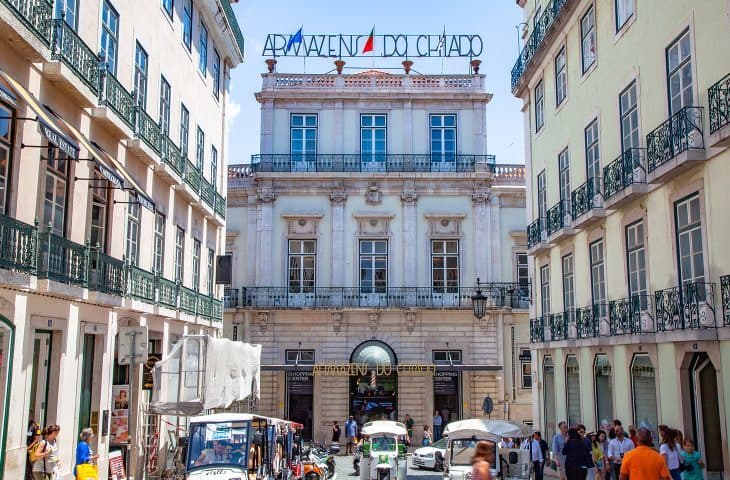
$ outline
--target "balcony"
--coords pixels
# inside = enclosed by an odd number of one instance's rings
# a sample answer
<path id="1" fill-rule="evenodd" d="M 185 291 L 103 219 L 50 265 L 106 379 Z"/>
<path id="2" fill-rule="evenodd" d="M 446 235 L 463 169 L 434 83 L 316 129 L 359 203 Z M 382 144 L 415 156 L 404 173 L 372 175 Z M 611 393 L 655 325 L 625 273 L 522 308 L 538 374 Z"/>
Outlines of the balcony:
<path id="1" fill-rule="evenodd" d="M 570 315 L 566 312 L 557 313 L 549 315 L 549 335 L 545 336 L 551 341 L 561 341 L 569 339 L 569 323 Z"/>
<path id="2" fill-rule="evenodd" d="M 684 107 L 646 136 L 647 151 L 648 183 L 657 183 L 664 182 L 706 160 L 705 153 L 703 119 L 703 107 Z"/>
<path id="3" fill-rule="evenodd" d="M 730 275 L 725 275 L 720 278 L 721 282 L 721 306 L 723 314 L 723 326 L 730 326 Z"/>
<path id="4" fill-rule="evenodd" d="M 260 96 L 265 97 L 273 92 L 284 90 L 291 94 L 307 96 L 310 91 L 319 92 L 323 89 L 329 90 L 332 95 L 348 96 L 370 90 L 371 96 L 387 93 L 388 98 L 400 95 L 407 95 L 450 96 L 454 93 L 469 94 L 478 98 L 484 98 L 485 86 L 482 75 L 460 74 L 424 75 L 413 72 L 409 74 L 393 74 L 371 70 L 371 71 L 352 74 L 304 74 L 272 73 L 263 75 L 263 86 Z"/>
<path id="5" fill-rule="evenodd" d="M 53 19 L 52 24 L 51 62 L 44 64 L 43 73 L 49 78 L 55 81 L 67 91 L 89 106 L 96 106 L 99 94 L 100 78 L 100 62 L 98 57 L 69 25 L 63 19 Z M 82 83 L 74 82 L 72 78 L 77 78 Z M 70 75 L 66 69 L 70 70 L 75 75 Z"/>
<path id="6" fill-rule="evenodd" d="M 730 146 L 730 73 L 723 78 L 708 89 L 710 133 L 708 140 L 708 147 L 725 147 Z"/>
<path id="7" fill-rule="evenodd" d="M 0 13 L 5 7 L 13 14 L 9 16 L 0 15 L 0 35 L 24 55 L 33 62 L 40 62 L 47 60 L 48 50 L 51 44 L 51 20 L 53 9 L 52 1 L 47 0 L 0 0 Z M 30 35 L 23 35 L 21 25 L 29 31 Z"/>
<path id="8" fill-rule="evenodd" d="M 556 243 L 577 233 L 572 227 L 571 205 L 569 201 L 565 200 L 561 200 L 547 211 L 547 240 L 551 243 Z"/>
<path id="9" fill-rule="evenodd" d="M 656 328 L 657 332 L 667 332 L 679 330 L 698 329 L 705 329 L 718 326 L 714 308 L 714 283 L 687 283 L 679 287 L 675 287 L 657 291 L 654 293 Z"/>
<path id="10" fill-rule="evenodd" d="M 527 226 L 527 238 L 528 254 L 532 255 L 536 255 L 549 249 L 551 245 L 547 242 L 547 231 L 546 226 L 547 222 L 547 218 L 539 218 Z"/>
<path id="11" fill-rule="evenodd" d="M 284 287 L 243 287 L 241 291 L 241 298 L 238 298 L 238 289 L 228 289 L 227 308 L 242 307 L 276 309 L 318 309 L 341 308 L 390 309 L 406 308 L 472 310 L 471 297 L 476 293 L 476 287 L 459 287 L 449 288 L 442 291 L 428 287 L 389 287 L 376 291 L 359 287 L 317 287 L 302 291 Z M 527 309 L 529 302 L 529 289 L 519 286 L 515 283 L 492 283 L 478 287 L 488 299 L 487 307 L 493 309 Z"/>
<path id="12" fill-rule="evenodd" d="M 647 193 L 647 179 L 644 149 L 632 148 L 625 151 L 603 169 L 604 178 L 603 180 L 605 205 L 606 209 L 619 207 Z"/>
<path id="13" fill-rule="evenodd" d="M 601 177 L 592 177 L 571 193 L 571 201 L 573 224 L 574 228 L 586 228 L 602 220 L 606 217 L 606 212 L 603 207 L 604 204 L 603 199 L 601 181 Z"/>
<path id="14" fill-rule="evenodd" d="M 530 335 L 531 343 L 541 343 L 545 341 L 545 316 L 532 319 L 530 319 Z"/>
<path id="15" fill-rule="evenodd" d="M 643 294 L 639 294 L 617 300 L 613 300 L 609 302 L 609 310 L 610 336 L 625 335 L 637 335 L 651 333 L 655 333 L 655 328 L 653 304 L 653 299 L 651 295 Z"/>
<path id="16" fill-rule="evenodd" d="M 133 94 L 126 90 L 116 77 L 102 65 L 100 73 L 100 83 L 98 107 L 92 108 L 92 115 L 107 126 L 115 130 L 117 134 L 120 138 L 133 136 L 134 132 L 136 119 L 136 114 L 135 103 Z"/>

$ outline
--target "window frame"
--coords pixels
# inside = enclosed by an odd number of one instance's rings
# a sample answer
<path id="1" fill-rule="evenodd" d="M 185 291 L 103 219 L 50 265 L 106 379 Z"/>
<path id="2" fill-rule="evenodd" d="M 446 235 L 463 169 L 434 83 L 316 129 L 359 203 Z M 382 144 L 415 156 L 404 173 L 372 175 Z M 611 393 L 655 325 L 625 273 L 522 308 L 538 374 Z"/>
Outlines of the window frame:
<path id="1" fill-rule="evenodd" d="M 204 155 L 205 151 L 205 133 L 199 125 L 197 125 L 196 134 L 196 166 L 201 173 L 204 171 L 204 163 L 205 159 Z"/>
<path id="2" fill-rule="evenodd" d="M 211 144 L 211 151 L 210 174 L 210 181 L 215 191 L 217 191 L 218 166 L 218 152 L 215 146 Z"/>
<path id="3" fill-rule="evenodd" d="M 290 238 L 287 242 L 287 262 L 286 266 L 287 272 L 287 289 L 289 293 L 315 293 L 317 285 L 317 255 L 318 241 L 314 238 Z M 308 268 L 305 265 L 307 257 L 311 259 L 312 271 L 311 285 L 305 284 L 310 281 L 305 279 L 305 273 Z M 298 265 L 294 270 L 292 267 L 292 259 L 299 258 Z M 299 274 L 298 279 L 292 279 L 292 270 L 298 271 Z M 312 247 L 310 251 L 305 251 L 307 242 L 311 242 Z M 299 244 L 299 251 L 292 251 L 292 245 Z"/>
<path id="4" fill-rule="evenodd" d="M 139 267 L 139 250 L 141 223 L 142 212 L 141 211 L 141 205 L 135 201 L 131 201 L 128 203 L 127 214 L 127 230 L 125 250 L 126 254 L 126 258 L 129 263 L 135 266 Z"/>
<path id="5" fill-rule="evenodd" d="M 134 83 L 135 103 L 143 109 L 146 110 L 146 105 L 148 90 L 149 59 L 149 55 L 139 41 L 137 39 L 135 50 L 134 77 Z M 143 66 L 139 60 L 144 59 Z"/>
<path id="6" fill-rule="evenodd" d="M 614 0 L 614 11 L 615 21 L 616 33 L 620 32 L 632 17 L 634 17 L 636 8 L 635 0 Z M 630 12 L 621 22 L 620 13 L 619 15 L 620 10 L 619 3 L 630 6 Z"/>
<path id="7" fill-rule="evenodd" d="M 697 101 L 697 96 L 695 91 L 697 79 L 694 70 L 693 58 L 694 56 L 694 46 L 690 28 L 687 27 L 666 47 L 665 52 L 666 78 L 668 106 L 668 112 L 670 117 L 685 107 L 694 106 Z M 676 45 L 678 49 L 678 55 L 681 55 L 681 48 L 682 40 L 687 37 L 689 53 L 684 59 L 679 58 L 679 62 L 673 69 L 670 65 L 670 50 Z M 677 96 L 680 101 L 680 105 L 676 110 L 673 106 L 672 77 L 678 75 L 680 82 L 680 90 Z M 682 70 L 688 66 L 691 77 L 689 88 L 682 84 Z M 685 104 L 683 93 L 688 90 L 692 97 L 689 104 Z"/>
<path id="8" fill-rule="evenodd" d="M 559 199 L 565 209 L 562 215 L 567 215 L 571 212 L 570 207 L 571 193 L 572 195 L 570 179 L 570 161 L 569 148 L 565 147 L 558 155 L 559 188 Z"/>
<path id="9" fill-rule="evenodd" d="M 196 238 L 193 238 L 192 253 L 192 260 L 191 264 L 192 272 L 192 287 L 194 291 L 198 292 L 200 291 L 201 269 L 201 257 L 202 249 L 200 240 Z"/>
<path id="10" fill-rule="evenodd" d="M 461 349 L 436 349 L 432 351 L 432 360 L 433 364 L 438 365 L 442 365 L 461 364 L 463 360 L 462 351 Z"/>
<path id="11" fill-rule="evenodd" d="M 446 163 L 455 163 L 458 152 L 458 116 L 454 113 L 429 113 L 429 149 L 431 162 Z M 440 132 L 440 137 L 438 140 L 441 146 L 441 151 L 434 151 L 434 138 L 433 136 L 435 132 Z M 451 141 L 447 137 L 447 132 L 453 131 L 453 151 L 449 151 L 446 147 L 447 142 Z M 434 119 L 440 119 L 440 125 L 434 125 Z M 447 124 L 447 119 L 453 119 L 453 126 Z"/>
<path id="12" fill-rule="evenodd" d="M 176 227 L 175 246 L 174 269 L 173 275 L 176 282 L 182 285 L 184 280 L 185 254 L 185 238 L 186 232 L 181 226 L 177 225 Z"/>
<path id="13" fill-rule="evenodd" d="M 364 162 L 368 162 L 375 161 L 384 162 L 387 154 L 388 138 L 388 114 L 360 113 L 360 156 Z M 382 152 L 377 148 L 379 141 L 377 133 L 383 131 L 383 147 Z M 366 142 L 363 135 L 368 131 L 371 135 L 369 142 L 370 151 L 365 151 Z M 369 126 L 365 125 L 365 119 L 370 119 L 373 124 Z M 377 119 L 384 119 L 383 125 L 377 125 Z"/>
<path id="14" fill-rule="evenodd" d="M 318 130 L 319 122 L 317 113 L 290 113 L 290 124 L 289 139 L 290 154 L 292 162 L 314 161 L 317 155 L 318 141 Z M 301 141 L 303 147 L 299 150 L 294 150 L 294 141 Z M 313 141 L 314 151 L 310 151 L 307 147 L 307 142 Z M 301 139 L 295 139 L 295 131 L 301 131 Z M 314 117 L 314 125 L 308 125 L 306 121 Z M 301 125 L 295 125 L 295 119 L 301 117 Z M 308 132 L 313 132 L 314 138 L 308 138 Z"/>
<path id="15" fill-rule="evenodd" d="M 575 309 L 575 262 L 573 252 L 564 255 L 561 259 L 562 289 L 563 289 L 563 310 L 566 312 L 573 312 Z M 567 270 L 566 267 L 570 267 Z"/>
<path id="16" fill-rule="evenodd" d="M 55 0 L 53 7 L 53 19 L 59 19 L 63 18 L 64 22 L 75 32 L 78 32 L 79 22 L 79 4 L 80 0 Z M 71 11 L 72 22 L 69 22 L 67 13 Z M 73 1 L 73 7 L 69 10 L 68 5 L 69 1 Z"/>
<path id="17" fill-rule="evenodd" d="M 213 49 L 213 62 L 212 69 L 213 87 L 213 91 L 214 95 L 217 100 L 220 98 L 221 76 L 221 59 L 220 55 L 215 47 Z"/>
<path id="18" fill-rule="evenodd" d="M 541 78 L 536 85 L 533 90 L 535 99 L 535 133 L 540 132 L 544 126 L 545 122 L 544 99 L 544 83 Z"/>
<path id="19" fill-rule="evenodd" d="M 108 187 L 108 180 L 103 176 L 98 168 L 94 168 L 92 172 L 93 180 L 89 182 L 89 187 L 91 208 L 89 212 L 89 245 L 93 248 L 97 248 L 92 239 L 92 232 L 95 230 L 101 233 L 96 237 L 100 237 L 101 241 L 97 241 L 100 252 L 106 253 L 107 245 L 107 239 L 110 209 L 110 190 Z M 101 218 L 103 223 L 100 225 L 95 225 L 94 218 L 94 209 L 98 207 L 103 211 Z"/>
<path id="20" fill-rule="evenodd" d="M 160 77 L 160 88 L 159 111 L 159 123 L 161 131 L 169 137 L 171 118 L 171 102 L 172 98 L 171 91 L 171 87 L 169 83 L 162 74 Z"/>
<path id="21" fill-rule="evenodd" d="M 621 153 L 625 152 L 631 148 L 641 148 L 641 136 L 639 105 L 639 93 L 637 80 L 633 79 L 619 94 L 619 105 L 621 145 Z M 626 132 L 624 122 L 626 119 L 630 125 L 630 131 Z M 634 104 L 629 104 L 632 90 L 634 94 Z M 623 100 L 626 95 L 627 101 L 627 110 L 624 110 L 624 104 Z M 627 146 L 626 138 L 631 138 L 631 145 Z M 635 134 L 636 144 L 635 146 L 633 138 Z M 636 125 L 631 117 L 635 117 Z"/>
<path id="22" fill-rule="evenodd" d="M 153 251 L 152 272 L 164 275 L 165 245 L 166 216 L 161 211 L 156 211 L 155 214 L 153 234 Z"/>
<path id="23" fill-rule="evenodd" d="M 180 127 L 180 136 L 179 140 L 180 144 L 180 150 L 183 157 L 187 158 L 189 150 L 189 138 L 190 116 L 189 111 L 184 103 L 181 102 Z"/>
<path id="24" fill-rule="evenodd" d="M 596 23 L 595 8 L 593 3 L 586 11 L 580 20 L 581 48 L 581 56 L 582 74 L 585 75 L 592 66 L 596 64 L 597 58 L 597 46 Z M 590 63 L 586 63 L 587 59 L 586 53 L 586 39 L 591 39 L 593 51 L 592 59 L 588 57 L 591 60 Z M 584 21 L 590 17 L 592 21 L 590 26 L 586 29 Z"/>
<path id="25" fill-rule="evenodd" d="M 207 282 L 206 280 L 207 294 L 212 297 L 215 287 L 215 282 L 214 278 L 215 272 L 215 252 L 213 248 L 208 248 L 207 272 L 206 276 Z"/>
<path id="26" fill-rule="evenodd" d="M 286 349 L 284 356 L 284 363 L 287 365 L 314 365 L 316 360 L 316 351 L 313 349 Z M 306 356 L 308 358 L 303 358 Z"/>
<path id="27" fill-rule="evenodd" d="M 107 71 L 115 76 L 117 72 L 119 43 L 118 39 L 119 35 L 120 17 L 117 11 L 109 0 L 103 0 L 102 5 L 101 12 L 100 50 L 104 52 L 104 57 Z M 116 27 L 114 31 L 110 29 L 108 24 L 105 20 L 105 11 L 109 12 L 110 16 L 116 19 Z M 109 60 L 109 39 L 113 40 L 113 59 Z M 105 37 L 108 40 L 105 42 Z"/>
<path id="28" fill-rule="evenodd" d="M 387 293 L 389 272 L 389 243 L 387 239 L 379 239 L 361 238 L 358 243 L 358 268 L 359 272 L 358 281 L 359 288 L 361 293 Z M 384 284 L 380 285 L 376 278 L 378 271 L 384 270 Z M 363 282 L 363 270 L 367 270 L 371 272 L 369 284 Z M 378 253 L 376 245 L 380 243 L 384 244 L 384 253 Z M 363 252 L 363 246 L 370 243 L 373 246 L 369 252 Z M 376 262 L 384 260 L 385 264 L 384 269 L 376 267 Z M 363 261 L 369 261 L 368 268 L 363 269 Z"/>
<path id="29" fill-rule="evenodd" d="M 515 258 L 516 280 L 518 287 L 523 288 L 529 288 L 529 273 L 528 254 L 525 252 L 515 252 Z M 520 257 L 524 257 L 524 263 L 520 263 Z M 524 271 L 524 275 L 519 274 L 522 269 Z M 524 284 L 520 279 L 524 278 Z"/>
<path id="30" fill-rule="evenodd" d="M 646 226 L 643 218 L 624 226 L 624 230 L 628 293 L 629 297 L 640 296 L 643 305 L 643 298 L 649 294 L 649 289 L 647 265 L 647 258 L 645 236 L 645 230 Z M 632 267 L 632 255 L 640 253 L 643 257 L 644 265 L 643 269 L 639 268 L 636 262 L 637 269 L 634 271 Z M 643 283 L 643 288 L 634 288 L 632 278 L 635 273 L 640 284 Z M 632 245 L 631 238 L 634 238 L 641 241 Z"/>
<path id="31" fill-rule="evenodd" d="M 531 349 L 519 348 L 519 355 L 518 359 L 520 364 L 521 380 L 521 389 L 526 390 L 531 390 L 533 383 L 533 377 L 531 367 L 531 360 L 529 361 L 521 360 L 521 357 L 526 356 L 525 352 L 531 356 Z M 526 384 L 526 380 L 529 376 L 529 384 Z"/>
<path id="32" fill-rule="evenodd" d="M 556 107 L 558 107 L 566 101 L 568 97 L 568 86 L 567 63 L 567 57 L 566 46 L 563 46 L 555 57 L 554 59 L 555 73 L 555 83 L 556 103 Z M 559 68 L 559 60 L 562 56 L 562 68 Z"/>
<path id="33" fill-rule="evenodd" d="M 15 149 L 15 134 L 17 111 L 13 106 L 1 101 L 0 102 L 0 115 L 9 117 L 4 119 L 0 119 L 0 123 L 7 122 L 7 137 L 0 137 L 0 147 L 6 152 L 7 160 L 5 163 L 6 167 L 4 172 L 0 172 L 0 185 L 3 189 L 0 192 L 0 214 L 6 214 L 9 196 L 9 185 L 12 178 L 13 162 L 13 153 Z"/>
<path id="34" fill-rule="evenodd" d="M 705 237 L 703 217 L 703 207 L 699 191 L 674 201 L 673 207 L 675 236 L 675 244 L 677 263 L 678 284 L 682 286 L 688 283 L 703 283 L 707 281 L 707 269 L 705 263 L 706 259 Z M 691 251 L 690 256 L 691 274 L 691 278 L 687 279 L 683 274 L 682 261 L 683 257 L 681 249 L 681 236 L 684 234 L 689 234 L 691 247 L 695 245 L 696 239 L 692 239 L 692 232 L 699 231 L 700 238 L 699 241 L 702 272 L 702 276 L 697 276 L 695 271 L 694 258 L 698 253 L 695 251 Z M 695 222 L 681 228 L 679 222 L 679 206 L 686 203 L 688 215 L 692 214 L 690 202 L 697 200 L 697 205 L 698 217 Z"/>
<path id="35" fill-rule="evenodd" d="M 203 21 L 201 19 L 199 28 L 198 59 L 198 68 L 203 77 L 207 79 L 208 59 L 208 48 L 209 32 Z"/>
<path id="36" fill-rule="evenodd" d="M 544 168 L 537 176 L 537 191 L 538 211 L 538 215 L 541 225 L 542 230 L 546 227 L 547 207 L 547 194 L 546 173 Z"/>
<path id="37" fill-rule="evenodd" d="M 459 239 L 431 239 L 431 285 L 433 293 L 458 293 L 460 287 L 461 263 L 460 259 L 461 247 Z M 449 284 L 448 275 L 448 271 L 454 269 L 448 266 L 448 259 L 456 258 L 456 285 Z M 440 270 L 443 272 L 443 281 L 438 286 L 433 273 Z M 446 245 L 453 242 L 456 244 L 456 253 L 449 253 Z M 439 268 L 434 265 L 434 260 L 441 257 L 443 266 Z M 437 253 L 434 248 L 438 243 L 442 243 L 442 252 Z"/>
<path id="38" fill-rule="evenodd" d="M 170 19 L 173 19 L 174 9 L 174 0 L 162 0 L 162 7 L 163 9 Z"/>
<path id="39" fill-rule="evenodd" d="M 541 296 L 540 301 L 541 313 L 543 316 L 547 315 L 551 313 L 550 284 L 550 264 L 541 266 L 539 270 L 540 280 L 540 290 Z"/>
<path id="40" fill-rule="evenodd" d="M 607 303 L 607 281 L 605 259 L 606 261 L 605 243 L 604 238 L 599 238 L 589 244 L 589 261 L 591 285 L 591 299 L 592 305 L 603 305 Z M 594 258 L 594 247 L 598 247 L 600 243 L 600 251 L 601 255 L 599 259 Z M 597 273 L 600 273 L 601 278 L 597 278 Z"/>
<path id="41" fill-rule="evenodd" d="M 192 52 L 192 36 L 194 13 L 193 0 L 183 0 L 183 10 L 181 18 L 182 24 L 182 42 L 188 52 Z"/>
<path id="42" fill-rule="evenodd" d="M 42 228 L 46 230 L 49 223 L 52 225 L 51 232 L 60 236 L 65 236 L 68 216 L 69 204 L 69 196 L 70 163 L 72 160 L 62 151 L 52 145 L 46 146 L 47 157 L 45 158 L 46 164 L 44 179 L 43 195 L 41 198 L 41 215 L 38 216 L 43 219 L 43 223 Z M 49 177 L 53 183 L 53 197 L 50 202 L 51 208 L 51 217 L 46 219 L 46 206 L 48 199 Z M 58 203 L 59 198 L 55 194 L 59 184 L 63 186 L 62 205 Z M 61 208 L 60 231 L 58 228 L 56 217 L 59 207 Z M 62 169 L 57 167 L 62 162 Z"/>
<path id="43" fill-rule="evenodd" d="M 598 120 L 596 116 L 584 129 L 584 146 L 586 173 L 586 180 L 589 182 L 593 181 L 594 187 L 600 187 L 600 183 L 592 179 L 598 179 L 602 177 L 602 171 L 600 157 L 600 130 Z M 600 189 L 595 189 L 593 194 L 600 192 Z"/>

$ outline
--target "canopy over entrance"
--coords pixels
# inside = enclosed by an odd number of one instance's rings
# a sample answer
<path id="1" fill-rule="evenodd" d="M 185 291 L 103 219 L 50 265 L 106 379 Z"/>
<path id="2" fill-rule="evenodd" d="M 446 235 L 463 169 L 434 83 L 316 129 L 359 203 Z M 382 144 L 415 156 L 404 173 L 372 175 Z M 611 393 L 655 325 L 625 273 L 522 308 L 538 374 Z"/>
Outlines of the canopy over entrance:
<path id="1" fill-rule="evenodd" d="M 393 350 L 385 343 L 375 340 L 371 340 L 362 343 L 354 350 L 351 356 L 351 362 L 359 364 L 371 366 L 388 365 L 397 365 L 397 359 Z"/>

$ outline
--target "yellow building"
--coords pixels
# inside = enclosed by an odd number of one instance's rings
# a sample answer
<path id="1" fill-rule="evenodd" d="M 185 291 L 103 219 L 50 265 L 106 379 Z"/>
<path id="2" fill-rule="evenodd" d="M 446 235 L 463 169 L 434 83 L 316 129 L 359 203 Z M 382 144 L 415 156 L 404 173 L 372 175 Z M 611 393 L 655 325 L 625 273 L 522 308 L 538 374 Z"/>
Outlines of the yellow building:
<path id="1" fill-rule="evenodd" d="M 697 442 L 707 465 L 707 478 L 730 478 L 730 275 L 730 258 L 726 251 L 730 230 L 727 185 L 730 174 L 730 54 L 730 4 L 723 0 L 684 1 L 672 0 L 518 0 L 525 13 L 524 47 L 512 71 L 512 92 L 524 101 L 527 169 L 528 250 L 535 293 L 531 311 L 534 383 L 534 418 L 551 435 L 561 419 L 599 429 L 615 417 L 628 424 L 656 427 L 662 423 L 678 428 Z"/>

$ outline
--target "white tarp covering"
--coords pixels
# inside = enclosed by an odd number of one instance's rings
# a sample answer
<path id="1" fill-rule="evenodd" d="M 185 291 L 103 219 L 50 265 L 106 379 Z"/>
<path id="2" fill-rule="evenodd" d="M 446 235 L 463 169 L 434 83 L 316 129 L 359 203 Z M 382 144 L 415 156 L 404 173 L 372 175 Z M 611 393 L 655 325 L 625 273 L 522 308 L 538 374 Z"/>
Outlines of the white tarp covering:
<path id="1" fill-rule="evenodd" d="M 152 413 L 171 415 L 196 415 L 208 409 L 219 408 L 227 408 L 232 402 L 244 399 L 253 394 L 258 398 L 258 385 L 260 385 L 260 370 L 261 346 L 232 341 L 227 339 L 198 336 L 185 336 L 175 346 L 167 357 L 155 365 L 153 372 L 154 381 L 152 402 L 150 406 Z"/>

